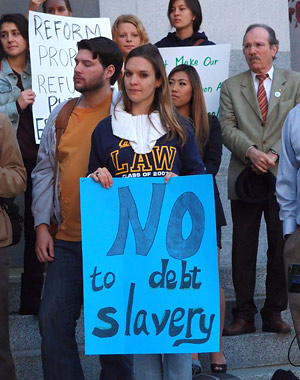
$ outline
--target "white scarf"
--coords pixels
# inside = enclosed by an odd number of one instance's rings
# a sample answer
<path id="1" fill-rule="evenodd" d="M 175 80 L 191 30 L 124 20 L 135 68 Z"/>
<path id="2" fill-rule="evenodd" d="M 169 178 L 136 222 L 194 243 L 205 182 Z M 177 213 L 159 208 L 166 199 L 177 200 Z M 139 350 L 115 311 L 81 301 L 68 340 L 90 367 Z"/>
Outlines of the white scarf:
<path id="1" fill-rule="evenodd" d="M 141 115 L 135 116 L 125 112 L 123 103 L 119 103 L 116 107 L 112 115 L 112 130 L 114 135 L 118 137 L 129 141 L 130 144 L 134 151 L 139 154 L 143 154 L 150 153 L 157 140 L 166 134 L 166 132 L 161 123 L 158 111 L 153 112 L 149 115 Z"/>

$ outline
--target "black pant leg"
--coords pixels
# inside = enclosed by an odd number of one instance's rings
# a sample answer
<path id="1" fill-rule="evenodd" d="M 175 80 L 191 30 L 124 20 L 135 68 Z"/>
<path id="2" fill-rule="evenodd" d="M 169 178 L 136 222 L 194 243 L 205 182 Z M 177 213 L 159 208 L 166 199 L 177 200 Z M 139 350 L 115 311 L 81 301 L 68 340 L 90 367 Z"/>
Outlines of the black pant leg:
<path id="1" fill-rule="evenodd" d="M 267 229 L 268 244 L 267 259 L 266 295 L 266 298 L 264 306 L 261 312 L 263 319 L 267 319 L 273 315 L 280 315 L 281 311 L 287 309 L 287 294 L 283 258 L 284 242 L 282 230 L 282 223 L 279 218 L 279 206 L 274 195 L 264 206 L 264 213 Z"/>
<path id="2" fill-rule="evenodd" d="M 24 251 L 24 273 L 22 274 L 21 291 L 21 299 L 20 314 L 38 314 L 43 283 L 44 264 L 39 262 L 36 256 L 35 249 L 36 239 L 36 235 L 34 227 L 34 219 L 31 211 L 32 201 L 32 186 L 31 173 L 35 166 L 35 161 L 24 161 L 27 174 L 27 187 L 25 193 L 24 231 L 24 238 L 25 242 Z"/>
<path id="3" fill-rule="evenodd" d="M 258 245 L 259 232 L 262 213 L 262 206 L 249 204 L 243 202 L 239 200 L 232 200 L 231 207 L 233 226 L 232 261 L 232 270 L 233 282 L 236 295 L 236 308 L 232 309 L 234 317 L 245 319 L 252 322 L 257 311 L 254 301 L 254 293 L 256 278 L 256 265 Z"/>

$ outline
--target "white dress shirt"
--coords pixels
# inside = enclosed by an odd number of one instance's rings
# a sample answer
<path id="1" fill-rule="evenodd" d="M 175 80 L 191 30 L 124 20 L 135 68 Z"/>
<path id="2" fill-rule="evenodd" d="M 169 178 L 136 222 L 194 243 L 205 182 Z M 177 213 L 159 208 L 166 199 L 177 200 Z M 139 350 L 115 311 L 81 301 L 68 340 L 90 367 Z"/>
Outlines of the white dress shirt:
<path id="1" fill-rule="evenodd" d="M 264 80 L 263 84 L 266 92 L 268 103 L 269 103 L 270 96 L 271 92 L 272 82 L 274 74 L 274 66 L 270 67 L 272 68 L 265 74 L 268 74 L 268 77 Z M 253 80 L 254 85 L 256 93 L 257 93 L 258 89 L 259 81 L 256 77 L 257 74 L 251 71 L 251 73 Z"/>

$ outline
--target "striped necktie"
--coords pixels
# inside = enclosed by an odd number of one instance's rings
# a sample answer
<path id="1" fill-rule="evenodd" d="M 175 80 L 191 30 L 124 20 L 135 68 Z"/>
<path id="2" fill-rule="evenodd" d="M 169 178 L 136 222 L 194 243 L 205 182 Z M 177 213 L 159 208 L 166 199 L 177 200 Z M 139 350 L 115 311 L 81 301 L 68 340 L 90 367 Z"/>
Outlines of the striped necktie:
<path id="1" fill-rule="evenodd" d="M 263 74 L 265 75 L 256 75 L 256 77 L 259 81 L 258 89 L 257 93 L 257 97 L 261 113 L 263 121 L 266 122 L 267 113 L 268 109 L 268 102 L 266 93 L 263 82 L 268 76 L 268 74 Z"/>

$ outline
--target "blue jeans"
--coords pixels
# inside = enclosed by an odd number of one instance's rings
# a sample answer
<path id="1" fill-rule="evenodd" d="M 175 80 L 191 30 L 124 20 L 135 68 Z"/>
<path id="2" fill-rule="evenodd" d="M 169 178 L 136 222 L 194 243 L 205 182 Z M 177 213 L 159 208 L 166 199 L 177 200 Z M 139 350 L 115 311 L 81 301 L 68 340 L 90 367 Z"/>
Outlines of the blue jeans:
<path id="1" fill-rule="evenodd" d="M 82 252 L 81 242 L 70 242 L 56 239 L 54 249 L 55 253 L 55 257 L 54 261 L 48 264 L 47 272 L 39 317 L 40 326 L 40 330 L 42 338 L 42 357 L 44 380 L 83 380 L 84 376 L 81 365 L 75 335 L 76 321 L 80 316 L 81 307 L 83 302 Z M 100 380 L 132 380 L 133 376 L 132 359 L 130 355 L 103 355 L 100 358 L 102 368 Z"/>
<path id="2" fill-rule="evenodd" d="M 142 354 L 134 356 L 134 363 L 136 380 L 192 380 L 192 354 L 163 354 L 165 355 L 157 354 Z"/>

